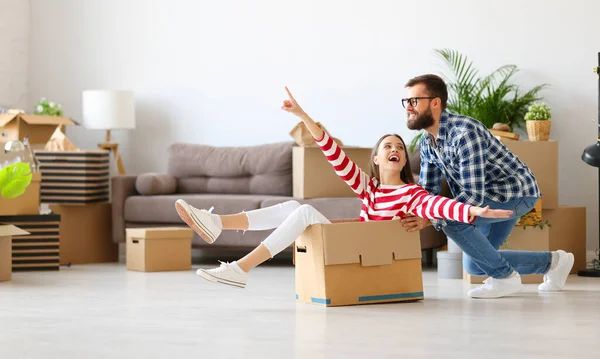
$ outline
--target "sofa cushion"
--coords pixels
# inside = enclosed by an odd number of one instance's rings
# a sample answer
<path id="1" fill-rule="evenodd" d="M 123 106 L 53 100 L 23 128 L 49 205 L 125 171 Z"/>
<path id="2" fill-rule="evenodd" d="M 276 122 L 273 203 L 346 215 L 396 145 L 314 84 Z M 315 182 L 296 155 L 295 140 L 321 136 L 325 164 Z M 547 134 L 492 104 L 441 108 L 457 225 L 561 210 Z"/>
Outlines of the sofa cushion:
<path id="1" fill-rule="evenodd" d="M 213 213 L 222 214 L 230 214 L 237 213 L 247 210 L 258 209 L 262 201 L 271 196 L 249 195 L 226 195 L 204 194 L 179 194 L 177 195 L 145 196 L 132 196 L 127 198 L 125 202 L 125 219 L 127 222 L 146 223 L 184 223 L 179 217 L 175 209 L 175 201 L 180 198 L 185 200 L 192 206 L 202 209 L 208 209 L 214 206 Z"/>
<path id="2" fill-rule="evenodd" d="M 136 189 L 139 194 L 144 195 L 158 195 L 175 194 L 177 187 L 177 179 L 169 174 L 163 173 L 145 173 L 138 176 L 136 180 Z"/>
<path id="3" fill-rule="evenodd" d="M 217 147 L 193 144 L 173 144 L 169 149 L 168 173 L 178 178 L 179 193 L 214 193 L 239 194 L 292 195 L 292 142 L 282 142 L 257 146 L 237 147 Z"/>

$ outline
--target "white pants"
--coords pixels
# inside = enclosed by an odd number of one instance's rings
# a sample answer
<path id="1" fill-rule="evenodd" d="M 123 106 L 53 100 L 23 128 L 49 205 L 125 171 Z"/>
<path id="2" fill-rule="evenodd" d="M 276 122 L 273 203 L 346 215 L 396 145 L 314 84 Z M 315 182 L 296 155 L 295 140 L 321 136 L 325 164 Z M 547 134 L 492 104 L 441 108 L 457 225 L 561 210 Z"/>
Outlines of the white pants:
<path id="1" fill-rule="evenodd" d="M 301 205 L 296 201 L 293 200 L 272 206 L 256 210 L 245 212 L 248 219 L 248 230 L 261 230 L 276 229 L 262 243 L 268 250 L 273 257 L 291 245 L 304 230 L 311 225 L 316 224 L 327 224 L 331 223 L 327 218 L 310 205 Z"/>

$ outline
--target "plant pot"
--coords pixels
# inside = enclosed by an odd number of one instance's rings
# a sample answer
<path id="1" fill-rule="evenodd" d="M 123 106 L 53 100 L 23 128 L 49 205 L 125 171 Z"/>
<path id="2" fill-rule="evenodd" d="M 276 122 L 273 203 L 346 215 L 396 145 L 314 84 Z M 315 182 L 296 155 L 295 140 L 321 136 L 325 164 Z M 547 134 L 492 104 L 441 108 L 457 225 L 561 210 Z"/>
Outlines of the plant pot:
<path id="1" fill-rule="evenodd" d="M 551 120 L 530 120 L 526 121 L 526 125 L 529 141 L 548 141 L 550 133 L 551 125 Z"/>

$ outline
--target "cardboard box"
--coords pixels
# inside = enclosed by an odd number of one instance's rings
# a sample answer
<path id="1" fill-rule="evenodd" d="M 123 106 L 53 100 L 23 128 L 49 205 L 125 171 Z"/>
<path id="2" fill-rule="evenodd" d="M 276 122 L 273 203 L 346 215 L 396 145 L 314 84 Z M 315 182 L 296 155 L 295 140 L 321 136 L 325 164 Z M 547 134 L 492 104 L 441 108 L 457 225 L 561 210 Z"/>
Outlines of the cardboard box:
<path id="1" fill-rule="evenodd" d="M 109 202 L 110 193 L 109 188 L 109 176 L 110 172 L 109 161 L 109 152 L 105 150 L 63 151 L 48 151 L 38 150 L 34 153 L 40 164 L 40 171 L 42 175 L 40 191 L 40 203 L 79 204 Z"/>
<path id="2" fill-rule="evenodd" d="M 27 235 L 17 235 L 12 237 L 12 271 L 55 271 L 60 269 L 59 257 L 60 253 L 59 228 L 60 224 L 60 216 L 55 214 L 49 215 L 34 215 L 0 216 L 0 223 L 12 224 L 30 233 Z"/>
<path id="3" fill-rule="evenodd" d="M 401 227 L 400 221 L 359 222 L 351 221 L 312 225 L 294 242 L 294 254 L 297 300 L 306 303 L 327 306 L 336 306 L 418 300 L 423 298 L 420 237 L 418 232 L 408 233 Z"/>
<path id="4" fill-rule="evenodd" d="M 333 167 L 327 160 L 319 147 L 293 147 L 293 196 L 297 198 L 341 197 L 354 197 L 355 195 L 348 185 L 336 174 Z M 368 148 L 352 147 L 342 147 L 347 156 L 361 168 L 368 173 L 370 173 L 371 154 L 372 149 Z"/>
<path id="5" fill-rule="evenodd" d="M 40 213 L 40 195 L 41 173 L 37 172 L 32 174 L 32 179 L 30 184 L 26 189 L 24 193 L 16 198 L 8 199 L 0 196 L 0 216 L 13 215 L 36 215 Z"/>
<path id="6" fill-rule="evenodd" d="M 575 258 L 575 262 L 570 274 L 576 274 L 578 270 L 586 268 L 586 207 L 561 206 L 556 209 L 545 209 L 542 214 L 543 230 L 537 227 L 517 227 L 512 231 L 505 244 L 500 249 L 539 251 L 554 251 L 560 249 L 573 253 Z M 528 275 L 522 277 L 523 283 L 542 283 L 543 279 L 543 275 Z M 470 283 L 481 283 L 486 277 L 469 276 L 465 271 L 463 278 Z M 547 220 L 549 225 L 545 224 Z"/>
<path id="7" fill-rule="evenodd" d="M 52 212 L 61 215 L 60 230 L 60 261 L 61 265 L 69 264 L 81 264 L 114 262 L 118 261 L 118 244 L 114 243 L 112 239 L 112 228 L 111 203 L 98 203 L 81 205 L 73 204 L 53 204 L 49 206 Z"/>
<path id="8" fill-rule="evenodd" d="M 0 282 L 5 281 L 10 281 L 12 278 L 12 236 L 23 235 L 27 235 L 29 233 L 13 225 L 0 225 Z"/>
<path id="9" fill-rule="evenodd" d="M 524 163 L 528 166 L 533 173 L 537 181 L 542 194 L 543 204 L 543 209 L 555 209 L 559 207 L 558 198 L 558 141 L 518 141 L 506 139 L 501 139 L 501 142 L 519 158 Z"/>
<path id="10" fill-rule="evenodd" d="M 189 228 L 168 227 L 162 228 L 130 228 L 126 229 L 126 264 L 128 270 L 149 272 L 160 271 L 170 271 L 191 270 L 191 241 L 194 232 Z"/>
<path id="11" fill-rule="evenodd" d="M 34 144 L 46 144 L 58 126 L 69 125 L 76 125 L 77 123 L 71 119 L 66 117 L 23 114 L 0 114 L 1 141 L 6 142 L 12 140 L 23 140 L 28 134 L 29 138 L 29 143 Z"/>

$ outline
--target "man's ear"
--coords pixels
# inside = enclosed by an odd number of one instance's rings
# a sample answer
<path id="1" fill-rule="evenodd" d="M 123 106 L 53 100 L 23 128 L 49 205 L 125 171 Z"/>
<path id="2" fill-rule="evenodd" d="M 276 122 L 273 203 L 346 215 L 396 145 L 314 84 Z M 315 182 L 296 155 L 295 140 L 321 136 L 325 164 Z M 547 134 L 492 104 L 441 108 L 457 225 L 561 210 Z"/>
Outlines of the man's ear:
<path id="1" fill-rule="evenodd" d="M 434 108 L 440 108 L 441 110 L 441 99 L 439 97 L 435 97 L 437 98 L 433 99 L 432 103 L 434 106 Z"/>

